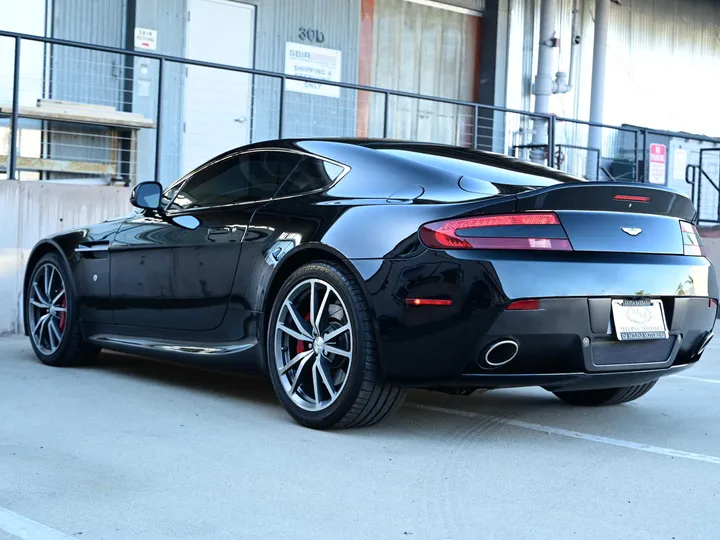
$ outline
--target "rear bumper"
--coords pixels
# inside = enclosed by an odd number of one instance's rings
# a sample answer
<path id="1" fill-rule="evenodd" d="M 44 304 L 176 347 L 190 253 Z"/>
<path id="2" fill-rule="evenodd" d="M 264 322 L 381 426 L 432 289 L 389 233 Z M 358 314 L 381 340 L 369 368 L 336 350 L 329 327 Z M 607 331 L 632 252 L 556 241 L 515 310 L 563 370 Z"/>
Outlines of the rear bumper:
<path id="1" fill-rule="evenodd" d="M 664 306 L 670 337 L 665 340 L 633 341 L 618 341 L 613 332 L 610 309 L 611 298 L 568 298 L 542 299 L 538 311 L 502 311 L 487 333 L 477 337 L 465 357 L 462 367 L 447 359 L 445 365 L 461 369 L 457 376 L 424 381 L 423 377 L 401 376 L 400 381 L 410 386 L 429 386 L 437 384 L 491 388 L 525 386 L 541 386 L 553 389 L 589 389 L 641 384 L 689 367 L 700 358 L 699 352 L 711 334 L 715 319 L 715 308 L 709 308 L 707 298 L 664 297 Z M 508 340 L 518 344 L 517 355 L 505 365 L 493 367 L 484 362 L 485 354 L 494 344 Z"/>
<path id="2" fill-rule="evenodd" d="M 401 385 L 417 388 L 442 386 L 452 388 L 485 388 L 489 389 L 539 386 L 552 391 L 565 391 L 586 390 L 623 387 L 642 384 L 656 380 L 662 377 L 679 373 L 689 368 L 693 364 L 685 364 L 662 369 L 653 369 L 628 372 L 600 373 L 571 373 L 553 374 L 531 373 L 519 375 L 495 374 L 465 374 L 457 378 L 433 382 L 425 381 L 402 381 Z"/>
<path id="3" fill-rule="evenodd" d="M 640 384 L 688 366 L 698 360 L 697 350 L 713 329 L 717 309 L 709 307 L 708 298 L 718 298 L 715 270 L 707 259 L 695 257 L 607 254 L 503 253 L 491 252 L 428 252 L 407 261 L 352 261 L 365 279 L 366 291 L 377 317 L 380 358 L 386 375 L 397 383 L 412 386 L 469 386 L 489 388 L 538 385 L 553 388 L 594 388 Z M 611 322 L 611 299 L 644 296 L 662 299 L 670 336 L 669 340 L 617 342 Z M 518 343 L 518 355 L 505 365 L 491 369 L 477 364 L 488 347 L 506 338 Z M 452 306 L 405 306 L 407 297 L 452 298 Z M 506 306 L 514 300 L 526 298 L 541 299 L 539 311 L 505 311 Z"/>

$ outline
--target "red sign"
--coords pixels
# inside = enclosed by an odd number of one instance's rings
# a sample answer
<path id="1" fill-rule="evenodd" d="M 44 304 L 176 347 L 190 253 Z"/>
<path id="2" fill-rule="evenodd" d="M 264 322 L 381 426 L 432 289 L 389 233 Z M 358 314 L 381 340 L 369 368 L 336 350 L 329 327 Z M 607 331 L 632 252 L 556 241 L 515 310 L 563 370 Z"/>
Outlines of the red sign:
<path id="1" fill-rule="evenodd" d="M 649 148 L 650 152 L 649 165 L 649 182 L 656 184 L 665 184 L 667 153 L 666 145 L 656 143 L 652 143 Z"/>

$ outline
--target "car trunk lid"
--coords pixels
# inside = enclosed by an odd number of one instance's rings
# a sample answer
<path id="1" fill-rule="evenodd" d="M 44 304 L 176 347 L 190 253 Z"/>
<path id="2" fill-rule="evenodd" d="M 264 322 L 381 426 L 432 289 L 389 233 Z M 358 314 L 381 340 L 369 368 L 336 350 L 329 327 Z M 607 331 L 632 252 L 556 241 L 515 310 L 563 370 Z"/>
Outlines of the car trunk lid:
<path id="1" fill-rule="evenodd" d="M 683 236 L 679 220 L 693 221 L 695 210 L 690 200 L 683 195 L 667 189 L 634 184 L 599 183 L 556 186 L 517 194 L 517 212 L 551 210 L 556 213 L 575 251 L 644 253 L 681 255 L 684 251 Z"/>

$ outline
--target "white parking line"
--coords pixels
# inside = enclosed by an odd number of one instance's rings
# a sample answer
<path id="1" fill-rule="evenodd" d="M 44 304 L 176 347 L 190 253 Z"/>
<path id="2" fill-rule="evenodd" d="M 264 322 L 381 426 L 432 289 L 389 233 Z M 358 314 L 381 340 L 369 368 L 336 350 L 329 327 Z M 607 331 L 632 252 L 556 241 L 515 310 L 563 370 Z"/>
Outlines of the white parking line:
<path id="1" fill-rule="evenodd" d="M 683 451 L 624 440 L 595 435 L 512 419 L 494 417 L 468 411 L 413 403 L 407 403 L 407 406 L 418 409 L 430 411 L 503 424 L 534 431 L 578 439 L 641 451 L 649 453 L 698 461 L 720 465 L 720 457 Z"/>
<path id="2" fill-rule="evenodd" d="M 696 381 L 709 383 L 716 384 L 720 384 L 720 380 L 714 379 L 695 377 L 691 376 L 679 375 L 673 375 L 670 377 L 676 378 Z"/>
<path id="3" fill-rule="evenodd" d="M 0 530 L 23 540 L 69 540 L 74 538 L 72 537 L 25 517 L 15 513 L 5 508 L 0 507 Z"/>

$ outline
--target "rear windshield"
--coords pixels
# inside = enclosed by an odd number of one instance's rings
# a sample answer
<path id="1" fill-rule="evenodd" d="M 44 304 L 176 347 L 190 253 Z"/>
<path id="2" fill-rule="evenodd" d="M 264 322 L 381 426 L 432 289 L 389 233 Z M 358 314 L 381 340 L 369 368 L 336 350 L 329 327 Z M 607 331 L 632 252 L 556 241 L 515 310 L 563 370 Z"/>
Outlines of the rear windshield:
<path id="1" fill-rule="evenodd" d="M 423 147 L 422 149 L 376 148 L 376 150 L 455 173 L 459 176 L 469 176 L 498 184 L 539 187 L 555 185 L 559 183 L 581 182 L 582 180 L 557 170 L 498 154 L 474 151 L 460 148 L 456 150 L 443 147 L 438 151 L 445 155 L 433 154 L 431 149 Z M 456 153 L 457 157 L 446 155 L 449 153 Z"/>

